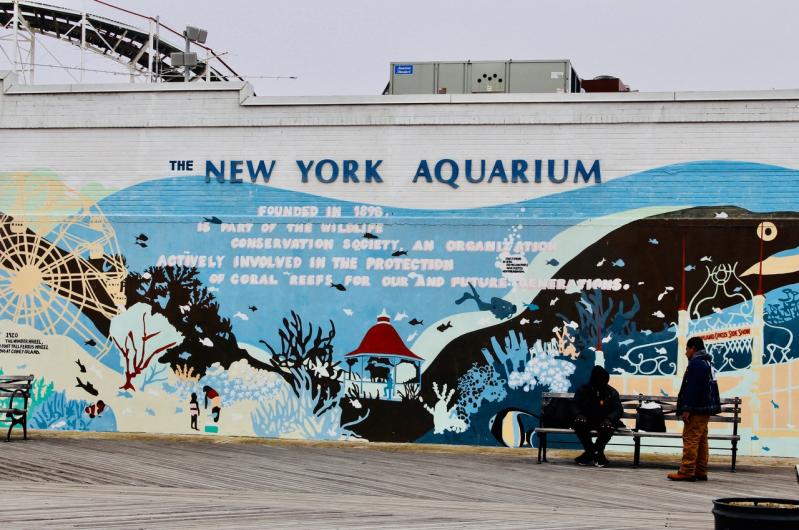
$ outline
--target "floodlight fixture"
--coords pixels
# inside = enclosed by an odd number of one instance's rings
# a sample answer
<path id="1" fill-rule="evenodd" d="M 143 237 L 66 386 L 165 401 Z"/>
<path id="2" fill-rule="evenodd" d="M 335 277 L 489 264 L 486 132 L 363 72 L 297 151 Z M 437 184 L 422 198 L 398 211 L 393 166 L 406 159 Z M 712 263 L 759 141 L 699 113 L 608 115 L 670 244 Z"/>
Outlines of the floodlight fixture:
<path id="1" fill-rule="evenodd" d="M 208 33 L 207 30 L 192 26 L 186 26 L 184 33 L 184 35 L 188 40 L 202 44 L 206 43 Z"/>
<path id="2" fill-rule="evenodd" d="M 175 52 L 170 54 L 171 63 L 173 67 L 193 67 L 198 64 L 197 53 L 195 52 Z"/>

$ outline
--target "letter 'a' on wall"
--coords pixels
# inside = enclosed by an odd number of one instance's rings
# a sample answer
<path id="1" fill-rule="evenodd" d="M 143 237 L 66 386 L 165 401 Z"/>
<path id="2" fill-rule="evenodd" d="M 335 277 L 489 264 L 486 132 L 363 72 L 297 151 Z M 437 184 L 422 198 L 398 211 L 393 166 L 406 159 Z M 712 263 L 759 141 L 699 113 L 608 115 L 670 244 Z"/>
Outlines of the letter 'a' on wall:
<path id="1" fill-rule="evenodd" d="M 799 214 L 796 210 L 799 155 L 789 148 L 798 106 L 792 95 L 773 93 L 717 99 L 712 93 L 681 97 L 640 94 L 634 99 L 595 101 L 579 93 L 546 105 L 497 93 L 489 104 L 475 95 L 432 107 L 418 104 L 411 96 L 383 101 L 297 100 L 288 106 L 244 94 L 237 88 L 210 90 L 194 87 L 175 114 L 163 113 L 175 94 L 158 86 L 44 93 L 25 89 L 6 78 L 11 89 L 0 94 L 0 143 L 15 147 L 0 160 L 0 371 L 35 376 L 28 425 L 45 430 L 142 432 L 530 447 L 542 391 L 573 392 L 597 364 L 606 367 L 621 394 L 677 395 L 685 365 L 683 350 L 688 337 L 701 336 L 712 358 L 723 397 L 743 397 L 740 450 L 749 455 L 799 456 Z M 70 109 L 55 117 L 30 112 L 41 107 Z M 702 118 L 712 106 L 714 121 Z"/>

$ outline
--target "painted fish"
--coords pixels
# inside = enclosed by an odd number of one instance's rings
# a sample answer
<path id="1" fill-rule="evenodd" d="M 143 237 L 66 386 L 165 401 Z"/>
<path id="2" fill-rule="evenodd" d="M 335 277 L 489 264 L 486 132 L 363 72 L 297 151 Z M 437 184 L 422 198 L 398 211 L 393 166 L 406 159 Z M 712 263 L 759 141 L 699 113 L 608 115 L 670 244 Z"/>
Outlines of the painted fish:
<path id="1" fill-rule="evenodd" d="M 515 314 L 517 309 L 515 305 L 501 298 L 496 297 L 492 297 L 489 303 L 484 302 L 480 297 L 471 283 L 468 283 L 472 293 L 464 293 L 462 297 L 455 301 L 455 304 L 460 305 L 465 301 L 470 299 L 475 301 L 480 311 L 489 311 L 498 319 L 505 319 L 510 317 Z"/>
<path id="2" fill-rule="evenodd" d="M 528 412 L 515 409 L 507 409 L 499 412 L 489 420 L 488 426 L 490 431 L 497 441 L 507 447 L 517 448 L 530 445 L 529 437 L 536 427 L 538 422 L 535 416 Z"/>
<path id="3" fill-rule="evenodd" d="M 450 320 L 447 323 L 439 325 L 436 329 L 440 332 L 443 332 L 453 327 Z"/>
<path id="4" fill-rule="evenodd" d="M 625 266 L 625 263 L 623 259 L 620 258 L 611 263 L 614 267 L 621 268 Z"/>
<path id="5" fill-rule="evenodd" d="M 208 222 L 212 224 L 220 225 L 222 224 L 222 220 L 215 216 L 213 216 L 210 218 L 204 217 L 205 222 Z"/>
<path id="6" fill-rule="evenodd" d="M 528 303 L 530 304 L 525 304 L 528 310 L 533 311 L 540 309 L 539 306 L 538 306 L 532 302 Z"/>
<path id="7" fill-rule="evenodd" d="M 367 232 L 363 234 L 363 238 L 368 239 L 377 239 L 380 237 L 368 232 Z"/>
<path id="8" fill-rule="evenodd" d="M 415 318 L 414 318 L 407 323 L 414 326 L 415 326 L 424 324 L 423 323 L 423 320 L 419 320 Z"/>
<path id="9" fill-rule="evenodd" d="M 529 319 L 523 318 L 520 321 L 520 325 L 524 325 L 529 323 L 530 322 Z"/>
<path id="10" fill-rule="evenodd" d="M 774 409 L 779 409 L 779 404 L 777 403 L 772 399 L 770 402 Z"/>
<path id="11" fill-rule="evenodd" d="M 713 259 L 709 256 L 704 256 L 700 258 L 701 263 L 702 262 L 711 262 L 712 260 Z"/>
<path id="12" fill-rule="evenodd" d="M 658 310 L 658 311 L 652 313 L 652 317 L 653 316 L 660 318 L 664 318 L 665 316 L 665 315 L 662 311 Z"/>
<path id="13" fill-rule="evenodd" d="M 578 303 L 582 304 L 589 313 L 593 314 L 593 306 L 584 298 L 580 298 L 582 299 Z"/>
<path id="14" fill-rule="evenodd" d="M 651 244 L 654 245 L 658 245 L 659 243 L 659 241 L 658 240 L 654 238 L 651 238 L 647 241 Z"/>
<path id="15" fill-rule="evenodd" d="M 716 212 L 715 214 L 715 218 L 720 219 L 724 219 L 728 218 L 728 214 L 726 212 L 722 211 L 720 212 Z"/>
<path id="16" fill-rule="evenodd" d="M 395 251 L 391 254 L 393 257 L 406 256 L 407 256 L 407 251 L 403 249 Z"/>
<path id="17" fill-rule="evenodd" d="M 597 262 L 596 266 L 599 267 L 603 266 L 606 261 L 607 260 L 603 257 L 599 262 Z"/>
<path id="18" fill-rule="evenodd" d="M 684 269 L 686 272 L 690 272 L 694 270 L 695 270 L 695 266 L 690 264 L 686 266 L 685 265 Z"/>
<path id="19" fill-rule="evenodd" d="M 106 408 L 104 401 L 98 400 L 96 404 L 92 404 L 84 408 L 85 413 L 91 418 L 99 417 Z"/>
<path id="20" fill-rule="evenodd" d="M 331 282 L 330 286 L 342 292 L 347 290 L 345 286 L 343 284 L 337 283 L 333 283 Z"/>
<path id="21" fill-rule="evenodd" d="M 546 262 L 547 265 L 556 266 L 560 265 L 559 264 L 559 260 L 553 258 L 547 261 Z"/>
<path id="22" fill-rule="evenodd" d="M 77 382 L 75 386 L 81 388 L 90 394 L 94 396 L 98 396 L 100 392 L 96 390 L 96 389 L 91 382 L 87 381 L 83 383 L 80 378 L 76 378 Z"/>
<path id="23" fill-rule="evenodd" d="M 618 344 L 621 346 L 625 346 L 633 343 L 634 342 L 633 339 L 626 339 L 624 340 L 619 342 Z"/>

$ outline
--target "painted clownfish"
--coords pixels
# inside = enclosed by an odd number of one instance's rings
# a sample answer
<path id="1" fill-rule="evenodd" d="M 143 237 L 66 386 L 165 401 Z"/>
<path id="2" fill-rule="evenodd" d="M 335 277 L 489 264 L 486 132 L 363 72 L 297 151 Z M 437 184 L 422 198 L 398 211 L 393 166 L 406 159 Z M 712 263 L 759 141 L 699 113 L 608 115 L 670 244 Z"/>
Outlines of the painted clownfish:
<path id="1" fill-rule="evenodd" d="M 101 399 L 96 404 L 92 404 L 86 407 L 85 411 L 89 416 L 91 418 L 99 417 L 105 409 L 106 405 Z"/>

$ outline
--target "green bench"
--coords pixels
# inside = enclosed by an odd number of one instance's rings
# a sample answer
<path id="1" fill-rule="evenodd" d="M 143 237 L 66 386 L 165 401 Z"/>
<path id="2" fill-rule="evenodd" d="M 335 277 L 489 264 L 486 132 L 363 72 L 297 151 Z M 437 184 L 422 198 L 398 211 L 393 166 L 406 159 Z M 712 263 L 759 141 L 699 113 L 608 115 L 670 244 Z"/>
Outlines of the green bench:
<path id="1" fill-rule="evenodd" d="M 21 425 L 23 432 L 23 438 L 27 441 L 27 415 L 31 389 L 34 375 L 0 375 L 0 415 L 5 414 L 6 421 L 10 423 L 6 441 L 10 441 L 12 429 L 17 425 Z"/>

